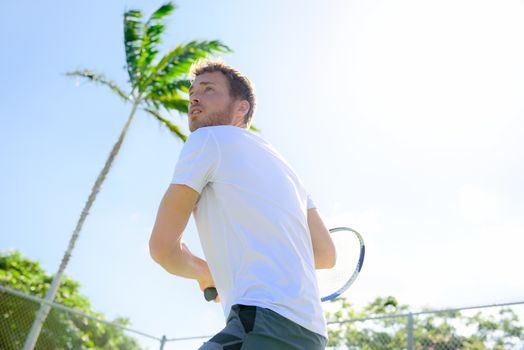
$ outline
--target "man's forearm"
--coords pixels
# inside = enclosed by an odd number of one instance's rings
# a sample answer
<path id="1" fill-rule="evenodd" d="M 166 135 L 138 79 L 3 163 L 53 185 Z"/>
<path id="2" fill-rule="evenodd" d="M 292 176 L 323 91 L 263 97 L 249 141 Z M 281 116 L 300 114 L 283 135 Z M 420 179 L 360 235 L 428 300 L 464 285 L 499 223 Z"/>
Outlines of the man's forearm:
<path id="1" fill-rule="evenodd" d="M 192 254 L 184 243 L 180 243 L 168 248 L 164 248 L 161 252 L 152 252 L 153 259 L 163 267 L 167 271 L 172 274 L 183 277 L 198 280 L 207 279 L 210 275 L 209 269 L 206 261 Z"/>
<path id="2" fill-rule="evenodd" d="M 315 263 L 315 269 L 328 269 L 333 267 L 336 262 L 336 250 L 329 232 L 315 207 L 310 209 L 308 209 L 308 215 L 307 219 L 312 241 Z"/>

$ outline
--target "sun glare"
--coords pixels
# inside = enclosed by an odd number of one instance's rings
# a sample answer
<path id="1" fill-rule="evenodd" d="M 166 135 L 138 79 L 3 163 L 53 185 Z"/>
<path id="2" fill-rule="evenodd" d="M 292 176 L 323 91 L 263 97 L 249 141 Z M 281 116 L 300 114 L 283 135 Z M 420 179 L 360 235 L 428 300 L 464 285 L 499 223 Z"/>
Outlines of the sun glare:
<path id="1" fill-rule="evenodd" d="M 455 1 L 423 2 L 413 1 L 384 2 L 378 11 L 372 13 L 357 42 L 356 54 L 358 58 L 355 84 L 359 86 L 362 108 L 368 115 L 384 132 L 397 138 L 429 146 L 457 148 L 470 147 L 490 147 L 522 112 L 522 107 L 516 110 L 524 90 L 524 48 L 521 44 L 524 31 L 524 6 L 516 1 Z"/>

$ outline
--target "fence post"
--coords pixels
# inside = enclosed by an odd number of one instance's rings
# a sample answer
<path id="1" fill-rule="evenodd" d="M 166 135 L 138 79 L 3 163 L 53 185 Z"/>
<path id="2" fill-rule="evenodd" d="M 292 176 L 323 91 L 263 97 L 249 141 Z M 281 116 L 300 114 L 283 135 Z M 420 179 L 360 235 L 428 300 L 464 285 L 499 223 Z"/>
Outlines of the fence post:
<path id="1" fill-rule="evenodd" d="M 166 336 L 164 334 L 161 339 L 160 348 L 160 350 L 163 350 L 165 344 L 167 340 Z"/>
<path id="2" fill-rule="evenodd" d="M 413 345 L 413 331 L 414 325 L 413 318 L 413 314 L 410 312 L 407 317 L 408 317 L 407 324 L 407 350 L 412 350 L 414 349 Z"/>

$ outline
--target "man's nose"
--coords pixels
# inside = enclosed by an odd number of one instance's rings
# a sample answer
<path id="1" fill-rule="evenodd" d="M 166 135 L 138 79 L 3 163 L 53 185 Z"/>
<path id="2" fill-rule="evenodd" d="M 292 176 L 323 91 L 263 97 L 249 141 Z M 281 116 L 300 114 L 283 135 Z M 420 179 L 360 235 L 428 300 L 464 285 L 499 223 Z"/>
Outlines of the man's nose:
<path id="1" fill-rule="evenodd" d="M 190 97 L 190 104 L 193 105 L 197 104 L 201 101 L 200 100 L 196 94 Z"/>

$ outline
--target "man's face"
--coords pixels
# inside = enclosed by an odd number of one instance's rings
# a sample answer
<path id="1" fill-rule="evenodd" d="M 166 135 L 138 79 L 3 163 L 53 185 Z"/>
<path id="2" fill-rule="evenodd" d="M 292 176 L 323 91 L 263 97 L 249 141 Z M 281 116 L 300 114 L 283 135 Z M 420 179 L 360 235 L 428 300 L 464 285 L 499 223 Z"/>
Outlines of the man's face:
<path id="1" fill-rule="evenodd" d="M 190 103 L 188 117 L 190 131 L 192 132 L 201 127 L 221 125 L 231 125 L 233 121 L 233 110 L 234 102 L 229 93 L 229 83 L 226 77 L 220 72 L 213 72 L 211 73 L 204 73 L 196 77 L 190 89 L 189 96 Z"/>

